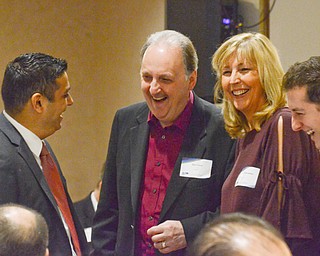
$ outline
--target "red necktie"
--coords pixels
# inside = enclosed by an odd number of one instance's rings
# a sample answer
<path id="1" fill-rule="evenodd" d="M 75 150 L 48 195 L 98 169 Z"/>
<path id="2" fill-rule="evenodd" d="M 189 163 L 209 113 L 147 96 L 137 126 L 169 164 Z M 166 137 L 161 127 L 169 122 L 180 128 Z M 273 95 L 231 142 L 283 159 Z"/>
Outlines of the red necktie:
<path id="1" fill-rule="evenodd" d="M 43 170 L 44 175 L 46 179 L 51 191 L 64 218 L 69 228 L 74 247 L 75 250 L 78 256 L 81 256 L 81 252 L 78 237 L 68 203 L 66 195 L 59 173 L 56 165 L 53 160 L 44 143 L 41 151 L 40 156 L 41 163 Z"/>

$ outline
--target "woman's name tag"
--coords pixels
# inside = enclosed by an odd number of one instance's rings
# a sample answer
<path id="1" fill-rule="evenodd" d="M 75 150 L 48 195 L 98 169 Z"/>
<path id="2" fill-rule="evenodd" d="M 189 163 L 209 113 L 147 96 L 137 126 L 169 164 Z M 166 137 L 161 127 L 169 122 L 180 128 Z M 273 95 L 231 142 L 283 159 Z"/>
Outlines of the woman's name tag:
<path id="1" fill-rule="evenodd" d="M 251 188 L 255 188 L 260 171 L 260 169 L 256 167 L 249 166 L 244 168 L 243 169 L 239 175 L 235 183 L 235 187 L 240 186 Z"/>

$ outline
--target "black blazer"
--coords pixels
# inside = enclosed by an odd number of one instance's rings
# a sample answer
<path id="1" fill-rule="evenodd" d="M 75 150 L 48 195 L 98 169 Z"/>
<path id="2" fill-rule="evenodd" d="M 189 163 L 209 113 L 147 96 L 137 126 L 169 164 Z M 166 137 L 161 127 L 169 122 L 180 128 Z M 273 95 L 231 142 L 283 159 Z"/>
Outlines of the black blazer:
<path id="1" fill-rule="evenodd" d="M 69 241 L 62 222 L 56 202 L 47 184 L 44 176 L 32 153 L 24 140 L 19 133 L 4 116 L 2 112 L 0 115 L 0 204 L 13 203 L 24 205 L 37 211 L 42 214 L 48 224 L 49 232 L 49 251 L 51 256 L 71 255 Z M 83 230 L 74 210 L 72 202 L 66 188 L 66 181 L 61 172 L 59 164 L 48 143 L 48 149 L 52 155 L 58 167 L 66 192 L 70 208 L 79 238 L 81 249 L 84 255 L 89 255 L 86 239 Z"/>
<path id="2" fill-rule="evenodd" d="M 77 213 L 79 219 L 81 223 L 83 228 L 85 228 L 92 227 L 93 219 L 95 212 L 92 204 L 91 197 L 91 191 L 90 194 L 88 196 L 81 200 L 74 203 L 74 206 Z"/>
<path id="3" fill-rule="evenodd" d="M 95 213 L 92 203 L 91 198 L 91 191 L 90 194 L 86 197 L 83 199 L 79 201 L 74 203 L 74 206 L 78 216 L 81 224 L 84 229 L 88 228 L 92 228 L 93 220 Z M 91 252 L 92 250 L 92 243 L 88 241 L 88 245 Z"/>
<path id="4" fill-rule="evenodd" d="M 191 121 L 187 131 L 167 189 L 160 216 L 159 223 L 169 220 L 181 220 L 188 244 L 193 240 L 205 223 L 213 219 L 220 204 L 221 188 L 227 172 L 231 169 L 231 162 L 228 166 L 228 158 L 233 159 L 233 142 L 225 131 L 222 117 L 219 109 L 212 104 L 201 99 L 195 95 L 194 104 L 192 111 Z M 149 128 L 147 121 L 149 110 L 146 103 L 139 103 L 117 111 L 113 123 L 110 139 L 107 159 L 98 208 L 94 219 L 93 238 L 94 255 L 109 255 L 134 256 L 137 223 L 140 203 L 140 185 L 143 180 L 149 134 Z M 189 157 L 205 159 L 209 159 L 213 161 L 211 177 L 207 179 L 200 179 L 180 177 L 179 175 L 182 157 Z M 171 253 L 170 255 L 185 255 L 185 249 Z"/>

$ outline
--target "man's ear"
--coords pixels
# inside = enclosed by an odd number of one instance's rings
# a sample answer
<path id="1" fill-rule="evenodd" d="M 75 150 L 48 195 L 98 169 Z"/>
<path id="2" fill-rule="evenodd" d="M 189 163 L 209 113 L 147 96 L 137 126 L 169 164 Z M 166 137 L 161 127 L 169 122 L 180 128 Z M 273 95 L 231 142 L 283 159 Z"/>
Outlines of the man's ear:
<path id="1" fill-rule="evenodd" d="M 43 112 L 45 104 L 46 99 L 47 98 L 42 95 L 43 94 L 38 93 L 34 93 L 31 97 L 31 99 L 30 99 L 32 107 L 36 112 L 41 113 Z"/>
<path id="2" fill-rule="evenodd" d="M 197 80 L 197 72 L 198 71 L 194 70 L 189 77 L 189 90 L 193 90 L 196 84 Z"/>

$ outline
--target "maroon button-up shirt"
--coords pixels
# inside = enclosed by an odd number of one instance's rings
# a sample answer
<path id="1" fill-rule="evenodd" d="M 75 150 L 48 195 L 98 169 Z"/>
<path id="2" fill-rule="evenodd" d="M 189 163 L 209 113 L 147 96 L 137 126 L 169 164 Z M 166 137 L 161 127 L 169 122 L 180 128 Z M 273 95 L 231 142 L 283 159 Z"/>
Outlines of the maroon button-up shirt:
<path id="1" fill-rule="evenodd" d="M 141 202 L 139 226 L 139 236 L 137 240 L 137 244 L 136 256 L 150 256 L 155 255 L 152 239 L 147 234 L 147 230 L 153 226 L 157 225 L 168 185 L 182 144 L 183 139 L 190 122 L 194 97 L 190 91 L 190 98 L 184 110 L 172 126 L 162 128 L 162 127 L 159 121 L 151 112 L 149 113 L 148 124 L 150 126 L 150 130 L 148 150 L 146 164 L 145 168 L 144 179 L 141 185 Z"/>

